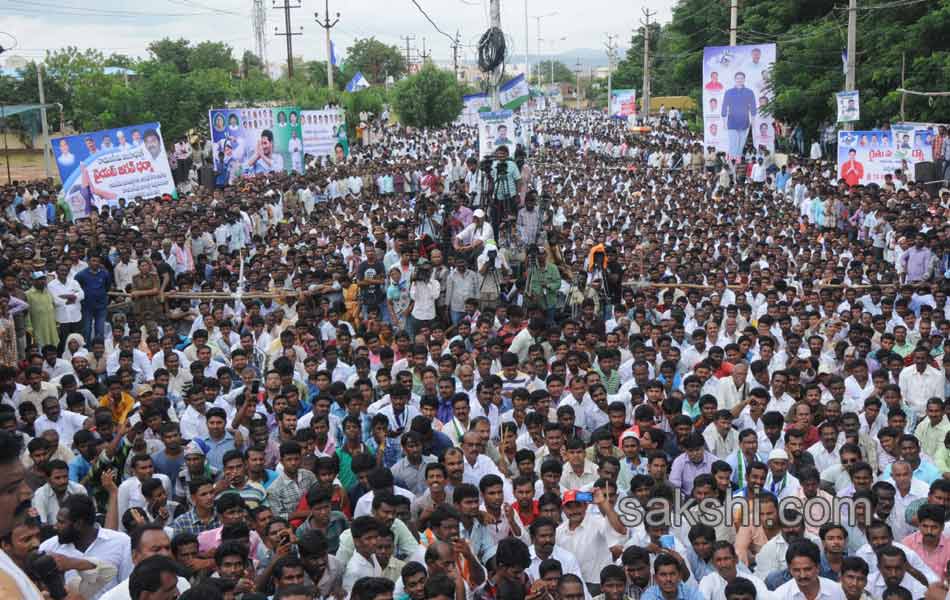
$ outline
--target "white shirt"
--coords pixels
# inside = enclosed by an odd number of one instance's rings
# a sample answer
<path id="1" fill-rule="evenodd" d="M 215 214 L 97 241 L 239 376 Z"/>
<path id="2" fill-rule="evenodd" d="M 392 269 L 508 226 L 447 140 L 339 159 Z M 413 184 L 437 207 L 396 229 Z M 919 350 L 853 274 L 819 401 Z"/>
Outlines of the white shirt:
<path id="1" fill-rule="evenodd" d="M 36 586 L 2 549 L 0 549 L 0 581 L 9 577 L 19 590 L 20 594 L 20 600 L 44 600 L 44 597 Z"/>
<path id="2" fill-rule="evenodd" d="M 371 490 L 360 497 L 354 509 L 354 518 L 371 515 L 372 504 L 374 497 L 374 492 Z M 394 494 L 400 495 L 410 500 L 410 502 L 415 499 L 415 493 L 398 486 L 394 486 L 393 491 Z"/>
<path id="3" fill-rule="evenodd" d="M 815 600 L 845 600 L 845 596 L 841 587 L 838 583 L 825 578 L 819 577 L 819 584 L 820 588 Z M 800 590 L 796 581 L 792 579 L 779 587 L 774 591 L 772 596 L 773 600 L 805 600 L 805 596 Z"/>
<path id="4" fill-rule="evenodd" d="M 840 464 L 840 459 L 839 452 L 840 448 L 837 444 L 829 453 L 820 441 L 811 446 L 807 451 L 814 458 L 816 469 L 821 472 L 836 464 Z"/>
<path id="5" fill-rule="evenodd" d="M 36 490 L 31 501 L 33 507 L 38 513 L 40 520 L 47 525 L 55 525 L 60 506 L 60 502 L 49 483 L 47 483 Z M 64 493 L 63 500 L 73 495 L 87 495 L 87 491 L 85 487 L 77 482 L 69 481 L 65 492 Z"/>
<path id="6" fill-rule="evenodd" d="M 74 434 L 82 429 L 86 421 L 87 417 L 81 414 L 66 410 L 61 410 L 60 415 L 57 421 L 50 420 L 45 414 L 38 417 L 34 423 L 34 432 L 39 435 L 48 430 L 55 430 L 65 445 L 71 446 Z"/>
<path id="7" fill-rule="evenodd" d="M 725 589 L 727 582 L 719 573 L 715 571 L 703 577 L 699 584 L 699 592 L 708 600 L 725 600 Z M 762 580 L 751 573 L 746 566 L 740 563 L 737 566 L 737 576 L 744 578 L 752 582 L 756 589 L 756 600 L 768 600 L 772 594 Z"/>
<path id="8" fill-rule="evenodd" d="M 130 600 L 129 579 L 125 579 L 99 598 L 101 600 Z M 187 579 L 179 576 L 177 586 L 179 594 L 183 593 L 191 588 Z"/>
<path id="9" fill-rule="evenodd" d="M 121 483 L 118 489 L 118 514 L 123 516 L 129 508 L 136 507 L 147 508 L 147 500 L 141 492 L 142 483 L 138 478 L 134 476 L 127 479 Z M 170 481 L 168 477 L 161 473 L 155 473 L 151 476 L 160 480 L 168 496 L 171 497 L 172 493 Z"/>
<path id="10" fill-rule="evenodd" d="M 56 278 L 49 282 L 47 286 L 53 298 L 56 322 L 61 323 L 75 323 L 80 321 L 82 317 L 81 306 L 81 302 L 84 297 L 84 293 L 80 285 L 72 277 L 67 277 L 65 284 Z M 76 295 L 75 301 L 68 304 L 65 295 Z"/>
<path id="11" fill-rule="evenodd" d="M 892 545 L 902 550 L 905 554 L 908 563 L 913 567 L 918 570 L 929 580 L 939 581 L 938 576 L 927 566 L 916 552 L 901 543 L 894 541 Z M 867 563 L 872 574 L 877 570 L 877 559 L 875 551 L 872 549 L 869 543 L 866 543 L 855 552 L 855 556 L 864 559 Z"/>
<path id="12" fill-rule="evenodd" d="M 902 369 L 899 378 L 899 384 L 904 401 L 919 415 L 925 414 L 927 400 L 932 397 L 944 398 L 944 384 L 945 378 L 941 369 L 928 365 L 922 374 L 918 372 L 916 365 L 912 364 Z"/>
<path id="13" fill-rule="evenodd" d="M 880 571 L 872 570 L 867 582 L 867 592 L 876 600 L 880 600 L 883 596 L 884 591 L 888 587 Z M 925 597 L 927 589 L 916 579 L 906 572 L 898 587 L 906 589 L 911 593 L 911 598 L 917 600 Z"/>
<path id="14" fill-rule="evenodd" d="M 556 544 L 580 558 L 579 561 L 581 578 L 586 582 L 599 582 L 600 572 L 604 566 L 612 563 L 612 557 L 609 550 L 610 542 L 616 534 L 606 518 L 595 514 L 587 513 L 582 523 L 575 529 L 571 530 L 567 521 L 561 523 L 556 529 Z"/>
<path id="15" fill-rule="evenodd" d="M 410 285 L 410 297 L 414 304 L 411 314 L 416 320 L 430 320 L 436 317 L 435 302 L 438 300 L 441 289 L 440 283 L 436 279 L 431 279 L 427 282 L 422 282 L 418 281 L 414 282 Z"/>
<path id="16" fill-rule="evenodd" d="M 378 577 L 382 575 L 382 569 L 374 555 L 368 560 L 359 553 L 355 552 L 346 565 L 346 570 L 343 577 L 342 586 L 344 590 L 351 590 L 356 581 L 365 577 Z"/>
<path id="17" fill-rule="evenodd" d="M 203 439 L 209 437 L 209 434 L 205 415 L 201 414 L 190 405 L 183 411 L 180 420 L 180 429 L 182 438 L 187 440 L 198 439 Z"/>
<path id="18" fill-rule="evenodd" d="M 784 570 L 787 566 L 785 556 L 790 544 L 785 539 L 781 534 L 774 537 L 761 547 L 758 553 L 755 554 L 755 568 L 754 575 L 763 580 L 772 572 Z M 818 537 L 808 533 L 805 533 L 804 537 L 814 542 L 820 546 L 821 541 Z"/>
<path id="19" fill-rule="evenodd" d="M 487 222 L 483 222 L 480 228 L 473 222 L 464 228 L 456 237 L 464 245 L 469 245 L 478 240 L 484 243 L 495 238 L 494 237 L 492 226 Z"/>
<path id="20" fill-rule="evenodd" d="M 106 561 L 116 566 L 118 573 L 98 594 L 89 600 L 96 600 L 117 585 L 119 581 L 126 579 L 130 576 L 133 569 L 130 540 L 129 536 L 124 533 L 97 526 L 97 537 L 85 551 L 81 552 L 72 544 L 60 544 L 57 536 L 49 538 L 40 545 L 39 550 L 48 553 L 62 554 L 76 558 L 84 558 L 91 557 Z M 74 571 L 66 572 L 67 581 L 79 575 Z"/>
<path id="21" fill-rule="evenodd" d="M 575 574 L 580 572 L 580 566 L 574 554 L 557 545 L 555 545 L 549 558 L 556 560 L 561 564 L 563 573 L 573 573 Z M 542 561 L 538 556 L 534 545 L 532 543 L 529 548 L 531 559 L 531 563 L 526 572 L 533 581 L 540 579 L 539 567 Z"/>

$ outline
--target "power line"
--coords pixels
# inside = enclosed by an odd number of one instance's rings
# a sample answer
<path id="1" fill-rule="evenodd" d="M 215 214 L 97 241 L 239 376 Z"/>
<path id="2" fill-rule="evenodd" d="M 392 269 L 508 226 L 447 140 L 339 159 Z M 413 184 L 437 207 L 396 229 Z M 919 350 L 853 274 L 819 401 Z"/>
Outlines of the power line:
<path id="1" fill-rule="evenodd" d="M 426 12 L 417 0 L 411 0 L 412 2 L 422 14 L 429 22 L 435 30 L 447 38 L 454 43 L 455 42 L 455 38 L 444 31 L 440 28 L 438 26 Z"/>
<path id="2" fill-rule="evenodd" d="M 247 16 L 247 14 L 223 9 L 219 9 L 214 7 L 198 3 L 191 0 L 167 0 L 170 2 L 176 4 L 187 6 L 191 6 L 207 10 L 217 14 L 221 14 L 237 16 Z"/>
<path id="3" fill-rule="evenodd" d="M 84 16 L 112 16 L 116 17 L 133 16 L 181 17 L 188 16 L 200 16 L 214 14 L 210 12 L 170 13 L 132 11 L 117 9 L 97 9 L 35 1 L 26 2 L 21 0 L 5 0 L 11 4 L 24 6 L 12 6 L 8 9 L 20 11 L 38 7 L 58 10 L 58 14 L 69 14 L 69 10 Z M 41 12 L 48 15 L 48 11 L 29 11 L 31 12 Z"/>

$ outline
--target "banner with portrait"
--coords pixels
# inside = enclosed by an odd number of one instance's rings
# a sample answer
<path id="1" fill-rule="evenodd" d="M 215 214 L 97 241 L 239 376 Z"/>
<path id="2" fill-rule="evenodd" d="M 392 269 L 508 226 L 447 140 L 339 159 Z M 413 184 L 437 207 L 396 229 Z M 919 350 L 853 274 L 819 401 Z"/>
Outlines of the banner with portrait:
<path id="1" fill-rule="evenodd" d="M 915 175 L 915 165 L 919 162 L 929 160 L 933 136 L 928 129 L 909 125 L 893 125 L 890 130 L 838 131 L 837 175 L 851 185 L 884 184 L 886 175 L 893 175 L 897 169 L 907 174 L 908 180 L 913 180 Z"/>
<path id="2" fill-rule="evenodd" d="M 615 89 L 611 91 L 610 106 L 610 116 L 625 118 L 636 114 L 636 91 L 633 89 Z"/>
<path id="3" fill-rule="evenodd" d="M 474 126 L 478 124 L 479 120 L 479 113 L 490 110 L 490 99 L 487 93 L 480 93 L 476 94 L 466 95 L 462 96 L 463 108 L 460 117 L 460 123 L 470 126 Z"/>
<path id="4" fill-rule="evenodd" d="M 252 175 L 274 172 L 303 171 L 303 143 L 299 109 L 295 107 L 247 108 L 213 109 L 209 111 L 209 121 L 214 151 L 215 171 L 226 170 L 230 173 Z"/>
<path id="5" fill-rule="evenodd" d="M 337 108 L 319 110 L 305 110 L 301 112 L 303 135 L 303 150 L 305 154 L 317 157 L 330 156 L 336 162 L 340 162 L 348 156 L 349 150 L 346 128 L 345 110 Z"/>
<path id="6" fill-rule="evenodd" d="M 837 122 L 841 123 L 854 122 L 860 119 L 859 91 L 848 91 L 846 92 L 840 92 L 836 94 L 837 116 Z"/>
<path id="7" fill-rule="evenodd" d="M 479 112 L 479 154 L 483 157 L 489 154 L 493 154 L 499 146 L 508 146 L 509 156 L 513 157 L 517 145 L 520 144 L 526 147 L 531 135 L 529 124 L 525 122 L 524 117 L 508 109 L 492 112 Z"/>
<path id="8" fill-rule="evenodd" d="M 83 218 L 104 206 L 118 206 L 119 199 L 152 198 L 167 194 L 178 197 L 161 133 L 160 123 L 152 122 L 137 125 L 55 138 L 50 141 L 59 172 L 66 201 L 69 205 L 74 219 Z"/>
<path id="9" fill-rule="evenodd" d="M 702 80 L 703 100 L 704 143 L 733 158 L 741 156 L 751 134 L 751 142 L 756 149 L 762 147 L 774 153 L 775 140 L 774 121 L 767 108 L 773 97 L 769 80 L 776 57 L 776 44 L 757 44 L 740 46 L 706 47 L 704 52 Z"/>

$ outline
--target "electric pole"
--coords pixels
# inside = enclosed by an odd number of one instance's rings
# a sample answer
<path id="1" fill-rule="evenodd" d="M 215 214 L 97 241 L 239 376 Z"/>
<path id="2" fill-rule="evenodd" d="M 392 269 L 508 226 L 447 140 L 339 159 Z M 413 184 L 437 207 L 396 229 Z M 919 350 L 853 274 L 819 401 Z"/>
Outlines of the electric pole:
<path id="1" fill-rule="evenodd" d="M 401 36 L 401 40 L 405 41 L 406 47 L 406 57 L 405 55 L 407 73 L 410 71 L 411 59 L 410 43 L 414 41 L 416 37 L 413 35 L 409 35 L 405 36 Z"/>
<path id="2" fill-rule="evenodd" d="M 738 7 L 738 0 L 730 0 L 730 46 L 736 46 L 737 44 Z"/>
<path id="3" fill-rule="evenodd" d="M 856 47 L 857 25 L 857 0 L 849 0 L 848 17 L 847 50 L 847 69 L 845 87 L 846 92 L 855 90 L 856 80 Z M 844 125 L 847 130 L 853 130 L 853 123 L 849 122 Z"/>
<path id="4" fill-rule="evenodd" d="M 617 47 L 613 40 L 616 36 L 612 34 L 607 35 L 608 40 L 605 46 L 608 59 L 608 83 L 607 108 L 608 116 L 610 115 L 612 98 L 612 73 L 614 61 L 616 59 Z"/>
<path id="5" fill-rule="evenodd" d="M 497 111 L 501 109 L 499 87 L 502 74 L 503 62 L 493 71 L 491 79 L 491 107 L 492 111 Z M 501 17 L 500 0 L 490 0 L 490 26 L 501 31 Z"/>
<path id="6" fill-rule="evenodd" d="M 427 52 L 426 47 L 426 38 L 424 35 L 422 38 L 422 50 L 420 54 L 420 62 L 424 65 L 431 56 L 431 51 Z"/>
<path id="7" fill-rule="evenodd" d="M 644 7 L 643 11 L 645 18 L 642 22 L 644 27 L 644 47 L 643 70 L 642 108 L 644 123 L 649 119 L 651 89 L 650 88 L 650 61 L 649 54 L 650 32 L 650 20 L 656 13 L 656 11 L 651 11 Z"/>
<path id="8" fill-rule="evenodd" d="M 298 35 L 302 35 L 303 27 L 300 27 L 300 31 L 296 32 L 292 31 L 291 26 L 291 9 L 300 8 L 301 4 L 291 4 L 291 0 L 283 0 L 283 4 L 278 4 L 275 0 L 273 7 L 283 9 L 285 20 L 285 31 L 280 33 L 279 28 L 275 27 L 275 36 L 286 36 L 288 80 L 293 78 L 293 64 L 292 37 Z"/>
<path id="9" fill-rule="evenodd" d="M 575 92 L 576 102 L 576 109 L 580 111 L 580 98 L 581 94 L 580 79 L 580 75 L 582 71 L 582 65 L 580 60 L 578 56 L 575 68 L 576 78 L 576 88 Z"/>
<path id="10" fill-rule="evenodd" d="M 455 76 L 457 82 L 458 80 L 458 53 L 460 45 L 460 32 L 457 30 L 452 46 L 453 54 L 453 69 Z"/>
<path id="11" fill-rule="evenodd" d="M 44 139 L 44 160 L 45 174 L 48 179 L 51 175 L 51 168 L 50 153 L 51 147 L 49 141 L 49 135 L 43 78 L 43 67 L 42 63 L 38 62 L 36 64 L 38 84 L 38 91 L 40 106 L 42 132 Z"/>
<path id="12" fill-rule="evenodd" d="M 335 19 L 331 22 L 330 17 L 330 13 L 328 4 L 330 0 L 325 0 L 325 18 L 321 21 L 318 11 L 314 13 L 315 22 L 325 30 L 325 40 L 327 60 L 327 67 L 328 87 L 332 90 L 334 86 L 333 75 L 333 55 L 332 44 L 330 34 L 330 30 L 340 21 L 340 13 L 337 11 Z"/>

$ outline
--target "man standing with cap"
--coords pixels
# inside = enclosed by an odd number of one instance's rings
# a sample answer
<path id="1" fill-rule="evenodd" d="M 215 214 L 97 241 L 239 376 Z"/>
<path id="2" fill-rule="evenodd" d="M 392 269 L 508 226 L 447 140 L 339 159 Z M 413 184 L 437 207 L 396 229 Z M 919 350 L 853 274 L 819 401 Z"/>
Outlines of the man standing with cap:
<path id="1" fill-rule="evenodd" d="M 563 510 L 567 519 L 556 528 L 556 545 L 578 557 L 582 577 L 593 595 L 599 592 L 599 575 L 602 568 L 612 562 L 610 547 L 617 536 L 627 536 L 627 529 L 621 521 L 603 490 L 599 488 L 593 488 L 592 496 L 585 496 L 577 490 L 570 490 L 565 493 L 562 500 Z M 589 501 L 585 498 L 591 498 L 601 514 L 589 512 Z"/>
<path id="2" fill-rule="evenodd" d="M 773 449 L 768 456 L 768 463 L 769 470 L 763 490 L 771 493 L 781 500 L 787 497 L 795 495 L 800 487 L 799 480 L 788 472 L 789 458 L 785 450 L 779 449 Z"/>
<path id="3" fill-rule="evenodd" d="M 34 342 L 41 348 L 47 345 L 59 346 L 59 338 L 55 308 L 55 302 L 53 296 L 47 288 L 47 274 L 43 271 L 34 271 L 31 276 L 33 287 L 26 291 L 26 299 L 29 305 L 27 325 L 27 332 L 31 334 Z"/>

